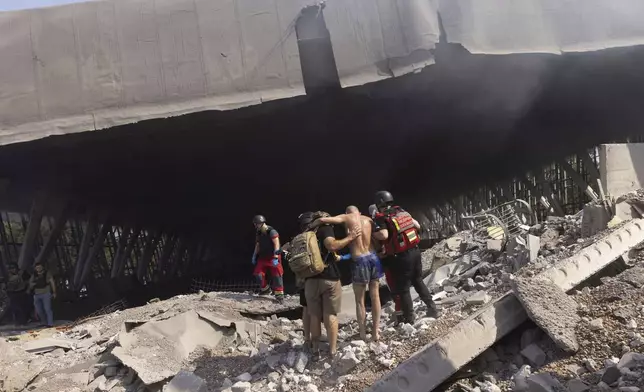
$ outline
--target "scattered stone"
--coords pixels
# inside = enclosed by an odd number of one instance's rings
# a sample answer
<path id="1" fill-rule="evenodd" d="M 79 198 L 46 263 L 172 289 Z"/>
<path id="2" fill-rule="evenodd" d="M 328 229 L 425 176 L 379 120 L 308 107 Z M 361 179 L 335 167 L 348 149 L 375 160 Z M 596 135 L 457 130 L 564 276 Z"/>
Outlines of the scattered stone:
<path id="1" fill-rule="evenodd" d="M 561 289 L 550 280 L 540 279 L 533 280 L 523 278 L 515 279 L 512 285 L 515 294 L 526 310 L 529 316 L 560 348 L 569 353 L 577 352 L 579 348 L 575 331 L 577 325 L 581 320 L 577 313 L 577 303 Z"/>
<path id="2" fill-rule="evenodd" d="M 630 329 L 634 330 L 637 329 L 638 326 L 636 321 L 632 319 L 627 322 L 627 328 Z"/>
<path id="3" fill-rule="evenodd" d="M 252 380 L 252 375 L 249 373 L 244 373 L 236 377 L 236 379 L 237 381 L 248 382 Z"/>
<path id="4" fill-rule="evenodd" d="M 163 392 L 206 392 L 208 388 L 206 382 L 201 378 L 190 372 L 185 371 L 181 370 L 176 376 L 175 375 L 169 383 L 164 386 Z"/>
<path id="5" fill-rule="evenodd" d="M 584 365 L 588 371 L 592 372 L 596 372 L 600 369 L 599 368 L 597 364 L 593 359 L 589 358 L 588 358 L 584 360 Z"/>
<path id="6" fill-rule="evenodd" d="M 591 321 L 590 320 L 589 327 L 591 331 L 598 331 L 602 329 L 603 329 L 603 320 L 604 319 L 598 318 Z"/>
<path id="7" fill-rule="evenodd" d="M 538 374 L 534 374 L 529 376 L 527 380 L 528 387 L 530 392 L 557 392 L 564 388 L 563 387 L 558 380 L 549 374 L 545 373 Z"/>
<path id="8" fill-rule="evenodd" d="M 628 283 L 632 285 L 637 288 L 640 288 L 644 286 L 644 267 L 640 266 L 636 266 L 625 271 L 618 276 L 618 279 L 623 282 Z"/>
<path id="9" fill-rule="evenodd" d="M 467 297 L 465 301 L 469 305 L 481 305 L 485 304 L 491 300 L 490 296 L 484 291 L 478 291 L 473 294 L 472 295 Z"/>
<path id="10" fill-rule="evenodd" d="M 633 352 L 626 352 L 622 357 L 618 363 L 616 368 L 633 368 L 639 366 L 644 366 L 644 354 L 637 353 Z"/>
<path id="11" fill-rule="evenodd" d="M 294 366 L 295 370 L 299 372 L 299 373 L 303 373 L 309 360 L 307 354 L 303 352 L 299 352 L 295 361 Z"/>
<path id="12" fill-rule="evenodd" d="M 618 381 L 621 376 L 621 373 L 619 368 L 615 366 L 612 366 L 607 368 L 602 376 L 601 380 L 607 384 L 610 385 Z"/>
<path id="13" fill-rule="evenodd" d="M 528 346 L 522 350 L 521 349 L 521 354 L 533 364 L 537 367 L 541 366 L 545 363 L 547 356 L 539 346 L 533 343 Z"/>
<path id="14" fill-rule="evenodd" d="M 590 386 L 585 383 L 581 380 L 577 378 L 573 378 L 567 383 L 568 392 L 586 392 L 590 390 Z"/>
<path id="15" fill-rule="evenodd" d="M 251 386 L 250 382 L 238 381 L 231 387 L 232 392 L 246 392 L 251 391 Z"/>
<path id="16" fill-rule="evenodd" d="M 345 353 L 337 363 L 335 371 L 340 375 L 344 375 L 348 373 L 360 363 L 360 361 L 353 352 L 349 351 L 349 352 Z"/>
<path id="17" fill-rule="evenodd" d="M 482 392 L 502 392 L 501 388 L 499 387 L 495 384 L 491 382 L 486 380 L 487 381 L 481 382 L 478 381 L 476 382 Z"/>

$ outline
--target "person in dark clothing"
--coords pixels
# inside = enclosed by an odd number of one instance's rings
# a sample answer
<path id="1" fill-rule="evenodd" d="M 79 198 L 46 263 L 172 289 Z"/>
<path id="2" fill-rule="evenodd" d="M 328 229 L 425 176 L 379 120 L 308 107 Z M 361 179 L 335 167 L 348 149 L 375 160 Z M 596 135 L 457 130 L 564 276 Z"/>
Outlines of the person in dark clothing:
<path id="1" fill-rule="evenodd" d="M 50 327 L 54 326 L 53 320 L 52 299 L 56 299 L 56 286 L 52 275 L 46 270 L 42 264 L 37 263 L 34 268 L 34 274 L 31 278 L 29 284 L 29 291 L 33 292 L 34 296 L 34 303 L 37 313 L 39 319 L 42 324 Z"/>
<path id="2" fill-rule="evenodd" d="M 375 220 L 377 232 L 373 236 L 383 243 L 386 255 L 382 262 L 389 271 L 394 282 L 393 291 L 395 302 L 400 304 L 402 315 L 398 320 L 412 324 L 414 320 L 413 304 L 409 288 L 413 286 L 428 309 L 427 314 L 436 317 L 436 310 L 429 290 L 422 280 L 422 264 L 421 253 L 418 246 L 420 240 L 418 232 L 420 225 L 409 213 L 394 204 L 393 196 L 388 191 L 381 191 L 376 194 L 375 203 L 378 209 Z"/>
<path id="3" fill-rule="evenodd" d="M 350 259 L 350 255 L 338 256 L 336 252 L 344 248 L 361 233 L 352 231 L 345 239 L 337 240 L 332 225 L 323 225 L 316 228 L 316 237 L 320 246 L 321 255 L 325 262 L 325 267 L 322 273 L 305 279 L 305 299 L 307 306 L 307 312 L 310 319 L 311 346 L 315 360 L 320 359 L 319 342 L 321 335 L 321 324 L 324 322 L 328 337 L 330 356 L 334 356 L 337 351 L 338 325 L 337 316 L 341 309 L 342 290 L 340 273 L 337 262 Z M 312 230 L 311 225 L 319 215 L 312 212 L 302 213 L 298 218 L 302 232 Z"/>
<path id="4" fill-rule="evenodd" d="M 252 262 L 255 268 L 253 273 L 260 285 L 260 293 L 267 293 L 270 289 L 266 273 L 269 272 L 272 277 L 273 291 L 276 299 L 281 302 L 284 298 L 283 275 L 283 269 L 281 261 L 281 252 L 278 232 L 272 227 L 266 224 L 266 220 L 263 215 L 256 215 L 253 220 L 256 231 L 256 239 Z"/>
<path id="5" fill-rule="evenodd" d="M 30 306 L 29 301 L 29 295 L 27 291 L 30 275 L 24 271 L 20 271 L 17 264 L 11 263 L 8 267 L 8 274 L 7 281 L 5 285 L 6 291 L 9 298 L 9 313 L 13 318 L 15 323 L 22 326 L 28 322 Z"/>

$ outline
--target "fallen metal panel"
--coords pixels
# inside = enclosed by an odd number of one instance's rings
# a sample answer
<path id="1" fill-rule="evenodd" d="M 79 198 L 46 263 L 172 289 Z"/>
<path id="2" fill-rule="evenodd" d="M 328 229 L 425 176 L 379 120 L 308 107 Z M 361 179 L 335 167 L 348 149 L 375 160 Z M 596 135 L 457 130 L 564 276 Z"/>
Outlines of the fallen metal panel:
<path id="1" fill-rule="evenodd" d="M 453 328 L 445 335 L 429 344 L 374 384 L 368 391 L 383 391 L 427 392 L 438 386 L 458 370 L 526 320 L 527 316 L 519 302 L 511 292 L 489 304 Z M 585 248 L 572 257 L 563 260 L 535 277 L 535 279 L 549 278 L 565 292 L 593 275 L 644 240 L 644 219 L 635 219 L 595 244 Z"/>

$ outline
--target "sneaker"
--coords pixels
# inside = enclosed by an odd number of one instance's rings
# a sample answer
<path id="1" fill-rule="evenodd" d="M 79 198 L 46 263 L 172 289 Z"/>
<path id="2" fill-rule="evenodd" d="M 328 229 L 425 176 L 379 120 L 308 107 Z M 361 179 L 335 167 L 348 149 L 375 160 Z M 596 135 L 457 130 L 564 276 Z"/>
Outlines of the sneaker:
<path id="1" fill-rule="evenodd" d="M 284 295 L 277 295 L 275 298 L 278 303 L 282 304 L 284 301 Z"/>
<path id="2" fill-rule="evenodd" d="M 262 289 L 260 288 L 258 292 L 259 295 L 266 295 L 270 293 L 271 291 L 270 287 L 269 287 Z"/>

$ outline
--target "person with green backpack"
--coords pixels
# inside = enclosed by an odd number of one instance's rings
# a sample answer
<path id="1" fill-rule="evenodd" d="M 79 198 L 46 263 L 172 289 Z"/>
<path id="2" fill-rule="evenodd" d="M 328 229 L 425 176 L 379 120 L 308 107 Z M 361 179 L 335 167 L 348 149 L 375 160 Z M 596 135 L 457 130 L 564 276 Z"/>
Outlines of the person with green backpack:
<path id="1" fill-rule="evenodd" d="M 314 360 L 318 360 L 320 356 L 319 342 L 321 335 L 321 325 L 323 321 L 327 331 L 330 356 L 335 356 L 337 349 L 338 325 L 337 316 L 341 308 L 342 287 L 340 282 L 341 276 L 336 262 L 344 258 L 339 256 L 335 253 L 344 248 L 359 235 L 359 232 L 351 232 L 346 238 L 339 240 L 335 238 L 333 226 L 325 225 L 315 228 L 311 227 L 313 222 L 318 218 L 330 215 L 323 212 L 305 212 L 298 217 L 301 231 L 290 243 L 288 264 L 298 280 L 304 280 L 304 291 L 311 338 L 311 346 Z"/>

